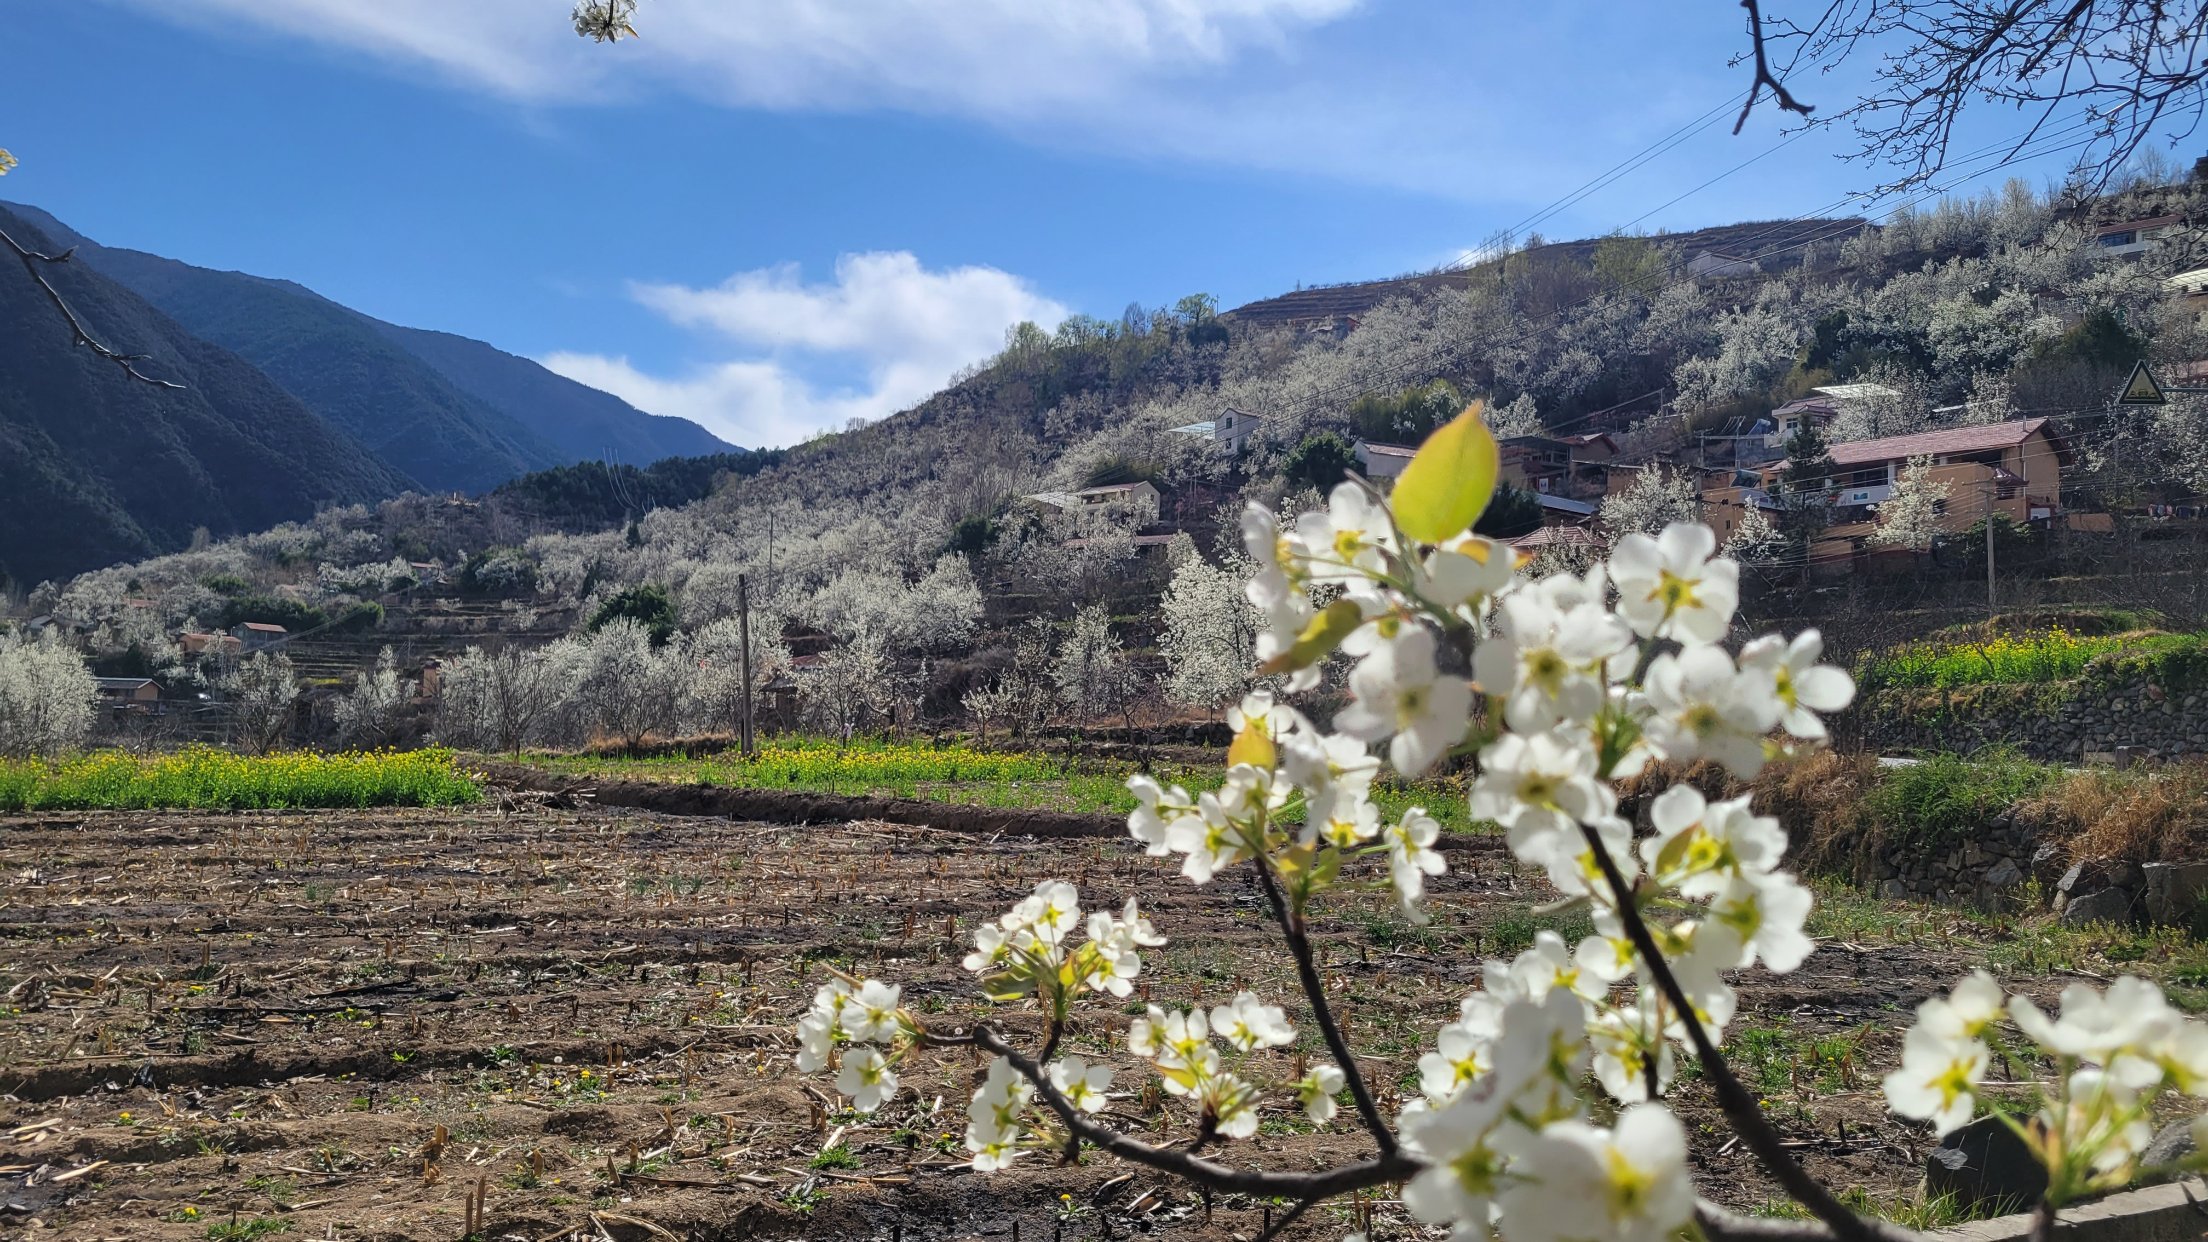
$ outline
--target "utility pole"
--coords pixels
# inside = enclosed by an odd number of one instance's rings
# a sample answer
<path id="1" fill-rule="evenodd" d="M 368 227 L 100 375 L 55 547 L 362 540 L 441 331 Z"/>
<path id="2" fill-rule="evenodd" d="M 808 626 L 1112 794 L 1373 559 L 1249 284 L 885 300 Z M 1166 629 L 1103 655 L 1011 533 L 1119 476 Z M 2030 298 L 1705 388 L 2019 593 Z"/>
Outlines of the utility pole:
<path id="1" fill-rule="evenodd" d="M 743 691 L 739 721 L 739 752 L 748 757 L 754 753 L 754 726 L 751 643 L 750 639 L 748 597 L 748 575 L 740 573 L 738 578 L 739 608 L 740 667 Z"/>
<path id="2" fill-rule="evenodd" d="M 1995 485 L 1990 478 L 1985 485 L 1986 570 L 1987 604 L 1989 620 L 1996 614 L 1996 577 L 1994 527 L 1994 505 Z"/>

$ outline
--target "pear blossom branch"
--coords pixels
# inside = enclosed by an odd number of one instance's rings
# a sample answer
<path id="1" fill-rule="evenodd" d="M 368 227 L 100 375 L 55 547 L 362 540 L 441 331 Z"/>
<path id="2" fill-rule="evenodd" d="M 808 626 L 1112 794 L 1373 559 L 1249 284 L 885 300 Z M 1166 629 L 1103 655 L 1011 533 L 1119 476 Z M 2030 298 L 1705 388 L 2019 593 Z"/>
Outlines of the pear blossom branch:
<path id="1" fill-rule="evenodd" d="M 57 255 L 49 255 L 26 248 L 1 229 L 0 238 L 17 256 L 30 276 L 69 325 L 74 344 L 88 348 L 97 355 L 115 363 L 131 378 L 153 386 L 175 390 L 186 389 L 183 384 L 148 376 L 137 369 L 136 364 L 151 357 L 145 354 L 122 354 L 99 342 L 58 291 L 45 277 L 37 264 L 43 263 L 57 265 L 71 261 L 76 253 L 74 248 Z"/>
<path id="2" fill-rule="evenodd" d="M 1616 909 L 1628 936 L 1667 1002 L 1675 1009 L 1698 1058 L 1709 1077 L 1720 1106 L 1758 1160 L 1792 1197 L 1820 1219 L 1841 1242 L 1878 1242 L 1880 1231 L 1838 1201 L 1786 1152 L 1780 1139 L 1702 1026 L 1695 1009 L 1642 918 L 1632 890 L 1596 829 L 1582 824 L 1581 831 L 1616 900 Z"/>
<path id="3" fill-rule="evenodd" d="M 1030 1083 L 1039 1098 L 1075 1138 L 1124 1159 L 1215 1191 L 1315 1201 L 1410 1178 L 1424 1166 L 1398 1152 L 1309 1174 L 1235 1169 L 1186 1152 L 1149 1144 L 1090 1120 L 1057 1088 L 1043 1064 L 1023 1054 L 986 1024 L 976 1024 L 964 1034 L 922 1033 L 921 1042 L 933 1046 L 975 1046 L 1001 1058 Z"/>
<path id="4" fill-rule="evenodd" d="M 1387 1126 L 1366 1081 L 1324 995 L 1323 983 L 1317 972 L 1303 915 L 1289 907 L 1272 872 L 1271 859 L 1261 856 L 1253 861 L 1296 968 L 1300 983 L 1332 1058 L 1342 1071 L 1366 1129 L 1372 1134 L 1383 1156 L 1393 1156 L 1398 1148 L 1396 1137 Z"/>

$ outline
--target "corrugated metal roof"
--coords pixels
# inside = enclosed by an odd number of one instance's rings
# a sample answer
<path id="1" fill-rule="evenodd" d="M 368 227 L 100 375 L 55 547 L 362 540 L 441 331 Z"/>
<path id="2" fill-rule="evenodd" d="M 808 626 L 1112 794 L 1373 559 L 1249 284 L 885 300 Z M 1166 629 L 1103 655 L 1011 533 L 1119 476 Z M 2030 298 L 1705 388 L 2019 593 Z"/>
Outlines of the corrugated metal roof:
<path id="1" fill-rule="evenodd" d="M 1934 456 L 2012 447 L 2020 444 L 2047 425 L 2048 418 L 2034 418 L 1996 424 L 1961 427 L 1833 445 L 1830 449 L 1831 460 L 1837 465 L 1857 465 L 1927 455 Z"/>

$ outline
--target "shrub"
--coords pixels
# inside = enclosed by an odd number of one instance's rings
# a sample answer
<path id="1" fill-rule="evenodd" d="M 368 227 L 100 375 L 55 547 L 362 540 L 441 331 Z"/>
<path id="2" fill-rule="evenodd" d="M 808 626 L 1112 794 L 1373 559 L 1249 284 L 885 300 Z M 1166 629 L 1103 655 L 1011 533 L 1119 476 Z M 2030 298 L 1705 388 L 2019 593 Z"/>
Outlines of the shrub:
<path id="1" fill-rule="evenodd" d="M 1958 839 L 1983 826 L 1992 816 L 2040 793 L 2059 778 L 2061 769 L 2024 758 L 2012 750 L 1996 749 L 1982 752 L 1967 760 L 1952 754 L 1937 754 L 1914 764 L 1885 770 L 1875 785 L 1868 789 L 1862 803 L 1868 826 L 1885 839 L 1931 843 Z"/>
<path id="2" fill-rule="evenodd" d="M 676 608 L 665 587 L 655 584 L 643 584 L 625 590 L 603 601 L 590 618 L 587 626 L 594 634 L 616 620 L 626 618 L 636 622 L 645 629 L 654 647 L 664 646 L 677 628 Z"/>
<path id="3" fill-rule="evenodd" d="M 470 557 L 462 567 L 461 582 L 464 590 L 489 594 L 523 594 L 534 590 L 538 580 L 538 567 L 525 551 L 511 546 L 484 550 Z"/>

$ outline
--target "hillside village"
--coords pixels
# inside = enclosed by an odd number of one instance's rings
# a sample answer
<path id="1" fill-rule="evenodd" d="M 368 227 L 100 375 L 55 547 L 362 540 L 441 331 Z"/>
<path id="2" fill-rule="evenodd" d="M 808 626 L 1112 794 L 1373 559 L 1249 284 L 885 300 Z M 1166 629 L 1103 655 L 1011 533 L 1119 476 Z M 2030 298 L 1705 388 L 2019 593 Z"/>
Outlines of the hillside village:
<path id="1" fill-rule="evenodd" d="M 290 690 L 292 737 L 334 736 L 348 696 L 379 696 L 352 738 L 484 738 L 449 698 L 502 649 L 536 651 L 568 700 L 519 732 L 541 742 L 729 728 L 729 691 L 718 683 L 612 705 L 586 703 L 604 627 L 617 620 L 649 632 L 597 657 L 620 669 L 672 658 L 732 675 L 740 580 L 764 704 L 778 727 L 1004 727 L 1196 717 L 1249 683 L 1230 655 L 1247 629 L 1175 622 L 1233 598 L 1242 555 L 1229 517 L 1242 498 L 1311 504 L 1349 472 L 1387 488 L 1428 428 L 1476 395 L 1501 439 L 1506 498 L 1485 521 L 1541 565 L 1588 564 L 1626 532 L 1699 517 L 1757 574 L 1756 610 L 1818 622 L 1852 652 L 1999 610 L 2098 598 L 2114 563 L 2141 604 L 2195 616 L 2203 417 L 2183 394 L 2160 407 L 2117 407 L 2111 400 L 2142 359 L 2171 387 L 2208 371 L 2194 182 L 2146 177 L 2119 196 L 2067 207 L 2020 188 L 1872 222 L 1847 219 L 1547 245 L 1447 274 L 1295 293 L 1221 313 L 1202 296 L 1110 323 L 1076 317 L 1050 335 L 1024 326 L 996 361 L 910 413 L 780 453 L 726 456 L 681 476 L 604 465 L 533 475 L 480 496 L 405 497 L 25 591 L 12 615 L 20 630 L 63 632 L 94 661 L 118 733 L 222 736 L 244 698 Z"/>

